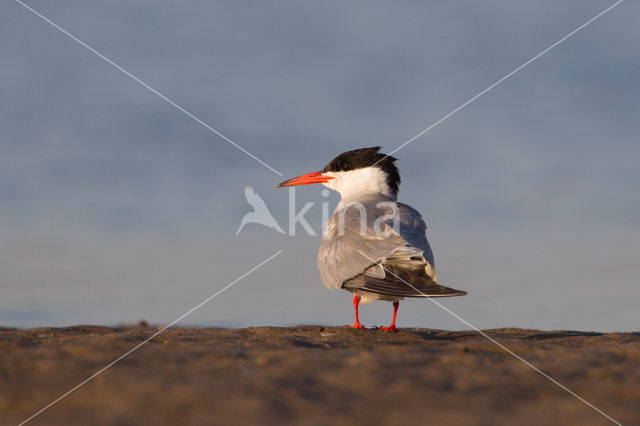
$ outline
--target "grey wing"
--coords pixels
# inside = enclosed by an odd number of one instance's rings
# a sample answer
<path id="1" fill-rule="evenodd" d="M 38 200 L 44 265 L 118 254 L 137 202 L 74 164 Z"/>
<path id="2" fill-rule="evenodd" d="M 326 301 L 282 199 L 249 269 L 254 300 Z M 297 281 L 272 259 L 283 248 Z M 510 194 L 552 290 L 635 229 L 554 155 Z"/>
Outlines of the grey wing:
<path id="1" fill-rule="evenodd" d="M 367 226 L 362 228 L 362 215 L 356 210 L 344 212 L 344 235 L 335 234 L 339 224 L 335 213 L 329 224 L 321 246 L 318 260 L 321 277 L 327 287 L 369 291 L 375 293 L 400 297 L 453 296 L 466 294 L 465 292 L 438 285 L 434 265 L 433 254 L 426 237 L 426 227 L 419 212 L 407 205 L 379 197 L 364 203 L 367 208 Z M 381 219 L 381 226 L 375 227 L 375 221 Z"/>
<path id="2" fill-rule="evenodd" d="M 438 281 L 435 266 L 435 261 L 434 256 L 426 235 L 427 227 L 420 213 L 411 207 L 403 203 L 397 203 L 399 215 L 399 233 L 409 246 L 420 250 L 427 264 L 425 270 L 428 276 L 436 282 Z"/>
<path id="3" fill-rule="evenodd" d="M 396 233 L 389 232 L 385 235 L 375 230 L 374 225 L 383 212 L 378 209 L 375 204 L 362 203 L 366 210 L 362 213 L 356 206 L 344 208 L 334 213 L 329 221 L 321 243 L 318 255 L 318 265 L 320 276 L 325 286 L 332 289 L 340 288 L 344 282 L 361 274 L 368 270 L 373 276 L 377 271 L 379 276 L 385 276 L 379 268 L 373 267 L 379 259 L 385 258 L 393 253 L 397 248 L 406 246 L 406 242 Z"/>

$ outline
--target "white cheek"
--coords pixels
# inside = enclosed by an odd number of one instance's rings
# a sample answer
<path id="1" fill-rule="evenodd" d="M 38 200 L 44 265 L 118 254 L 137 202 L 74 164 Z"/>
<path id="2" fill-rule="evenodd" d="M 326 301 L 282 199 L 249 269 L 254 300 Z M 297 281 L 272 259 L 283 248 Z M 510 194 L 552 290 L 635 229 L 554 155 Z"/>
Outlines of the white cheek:
<path id="1" fill-rule="evenodd" d="M 324 174 L 335 178 L 323 184 L 328 188 L 336 191 L 340 193 L 343 199 L 352 199 L 365 194 L 376 193 L 381 193 L 387 195 L 391 194 L 386 183 L 386 176 L 379 168 L 367 168 L 344 172 L 325 172 Z"/>
<path id="2" fill-rule="evenodd" d="M 342 179 L 341 173 L 337 172 L 326 172 L 322 174 L 324 175 L 333 177 L 335 178 L 323 183 L 324 186 L 330 189 L 340 192 L 341 183 Z"/>

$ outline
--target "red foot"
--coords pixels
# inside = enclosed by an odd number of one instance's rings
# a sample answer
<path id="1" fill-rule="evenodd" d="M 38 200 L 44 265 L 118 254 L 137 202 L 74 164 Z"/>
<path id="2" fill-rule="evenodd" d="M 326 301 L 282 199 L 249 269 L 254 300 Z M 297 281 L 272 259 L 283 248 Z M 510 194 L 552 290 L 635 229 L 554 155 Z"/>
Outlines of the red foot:
<path id="1" fill-rule="evenodd" d="M 353 325 L 346 325 L 346 327 L 358 329 L 366 329 L 366 327 L 362 325 L 359 321 L 358 310 L 359 300 L 360 300 L 358 295 L 354 293 L 353 301 L 355 312 L 355 324 Z"/>
<path id="2" fill-rule="evenodd" d="M 366 327 L 358 322 L 357 322 L 353 325 L 348 325 L 347 323 L 346 327 L 357 329 L 367 329 Z"/>
<path id="3" fill-rule="evenodd" d="M 399 306 L 399 302 L 394 302 L 393 304 L 394 308 L 393 317 L 392 323 L 387 327 L 379 327 L 380 330 L 387 331 L 396 332 L 398 331 L 395 325 L 397 312 Z"/>

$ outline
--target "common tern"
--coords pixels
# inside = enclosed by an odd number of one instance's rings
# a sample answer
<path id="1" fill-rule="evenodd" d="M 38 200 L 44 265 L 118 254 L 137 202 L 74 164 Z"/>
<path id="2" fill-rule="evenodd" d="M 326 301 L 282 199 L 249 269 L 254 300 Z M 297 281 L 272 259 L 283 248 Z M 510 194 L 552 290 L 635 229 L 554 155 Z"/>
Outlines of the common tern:
<path id="1" fill-rule="evenodd" d="M 328 188 L 340 193 L 341 199 L 326 226 L 318 254 L 318 267 L 322 282 L 328 289 L 343 289 L 352 293 L 355 312 L 355 323 L 347 327 L 365 328 L 359 320 L 358 307 L 376 300 L 391 301 L 394 307 L 392 323 L 381 330 L 396 331 L 396 317 L 400 300 L 406 297 L 438 297 L 467 295 L 465 291 L 454 289 L 438 284 L 433 253 L 426 236 L 426 225 L 420 213 L 409 205 L 396 201 L 401 179 L 393 157 L 380 153 L 380 147 L 371 147 L 344 152 L 333 159 L 320 171 L 299 176 L 280 183 L 278 187 L 321 183 Z"/>

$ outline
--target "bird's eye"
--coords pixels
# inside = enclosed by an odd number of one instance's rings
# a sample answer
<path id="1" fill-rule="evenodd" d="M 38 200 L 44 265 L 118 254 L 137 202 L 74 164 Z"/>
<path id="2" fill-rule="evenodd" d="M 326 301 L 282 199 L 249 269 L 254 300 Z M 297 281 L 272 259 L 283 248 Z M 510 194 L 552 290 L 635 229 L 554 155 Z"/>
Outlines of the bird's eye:
<path id="1" fill-rule="evenodd" d="M 352 169 L 351 164 L 348 162 L 344 162 L 341 166 L 341 170 L 344 171 L 348 171 Z"/>

